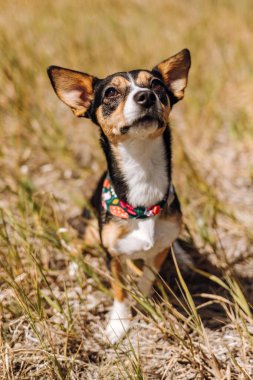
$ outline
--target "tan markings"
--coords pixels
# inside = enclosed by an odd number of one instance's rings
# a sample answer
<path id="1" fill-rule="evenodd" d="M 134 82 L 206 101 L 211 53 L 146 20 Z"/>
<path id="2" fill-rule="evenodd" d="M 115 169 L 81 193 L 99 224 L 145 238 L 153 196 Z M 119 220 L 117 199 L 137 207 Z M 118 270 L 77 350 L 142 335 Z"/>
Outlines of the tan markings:
<path id="1" fill-rule="evenodd" d="M 115 245 L 117 240 L 129 232 L 129 230 L 125 223 L 119 223 L 112 221 L 105 225 L 104 226 L 102 230 L 102 242 L 105 248 L 107 248 L 112 255 L 115 250 Z"/>
<path id="2" fill-rule="evenodd" d="M 93 220 L 89 221 L 86 227 L 85 231 L 84 240 L 86 244 L 90 245 L 94 245 L 94 243 L 99 243 L 100 240 L 98 228 L 98 220 L 96 219 L 91 219 Z"/>
<path id="3" fill-rule="evenodd" d="M 126 125 L 126 121 L 124 117 L 123 111 L 125 103 L 125 99 L 124 101 L 122 100 L 114 112 L 111 114 L 109 119 L 108 120 L 110 128 L 112 128 L 114 135 L 120 135 L 120 127 L 124 126 Z"/>
<path id="4" fill-rule="evenodd" d="M 162 111 L 162 117 L 165 123 L 168 123 L 170 113 L 171 109 L 170 103 L 168 100 L 168 104 L 167 106 L 163 106 Z"/>
<path id="5" fill-rule="evenodd" d="M 129 81 L 125 78 L 121 76 L 117 76 L 113 77 L 113 78 L 111 82 L 108 86 L 112 85 L 113 86 L 122 90 L 126 89 L 127 86 L 129 86 Z"/>
<path id="6" fill-rule="evenodd" d="M 169 117 L 171 109 L 170 101 L 169 100 L 167 106 L 163 104 L 159 104 L 161 105 L 161 112 L 160 110 L 162 118 L 162 119 L 165 125 L 169 126 Z"/>
<path id="7" fill-rule="evenodd" d="M 151 79 L 153 76 L 149 73 L 145 71 L 140 71 L 137 77 L 136 82 L 137 85 L 142 86 L 148 87 Z"/>
<path id="8" fill-rule="evenodd" d="M 114 296 L 115 299 L 120 302 L 123 302 L 125 298 L 125 292 L 122 285 L 123 278 L 122 277 L 122 269 L 121 264 L 118 257 L 117 259 L 116 256 L 114 259 L 113 257 L 110 264 L 112 277 L 111 285 L 113 290 Z"/>
<path id="9" fill-rule="evenodd" d="M 107 118 L 104 118 L 102 112 L 102 106 L 99 107 L 97 111 L 97 117 L 99 124 L 103 130 L 103 131 L 109 140 L 112 144 L 116 144 L 119 142 L 125 141 L 128 137 L 127 135 L 121 134 L 120 129 L 122 127 L 126 125 L 126 122 L 123 114 L 124 102 L 123 100 L 118 106 L 116 110 Z"/>
<path id="10" fill-rule="evenodd" d="M 158 273 L 160 269 L 168 254 L 169 249 L 167 248 L 161 252 L 156 256 L 154 261 L 154 265 Z"/>
<path id="11" fill-rule="evenodd" d="M 116 144 L 121 141 L 125 141 L 127 138 L 127 136 L 121 134 L 120 128 L 126 126 L 126 121 L 124 117 L 123 111 L 126 99 L 121 101 L 115 111 L 108 117 L 104 117 L 102 110 L 102 105 L 97 109 L 96 114 L 99 124 L 103 130 L 110 142 Z M 122 76 L 118 76 L 113 78 L 111 82 L 108 85 L 108 87 L 112 86 L 118 89 L 123 96 L 125 94 L 127 86 L 129 86 L 129 81 Z"/>

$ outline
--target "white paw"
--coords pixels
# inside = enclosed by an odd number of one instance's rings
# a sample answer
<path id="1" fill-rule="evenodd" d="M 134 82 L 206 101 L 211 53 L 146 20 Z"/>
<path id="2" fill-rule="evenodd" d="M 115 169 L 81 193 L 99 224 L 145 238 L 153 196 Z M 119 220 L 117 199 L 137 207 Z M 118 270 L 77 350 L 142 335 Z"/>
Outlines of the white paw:
<path id="1" fill-rule="evenodd" d="M 105 332 L 107 337 L 111 344 L 114 344 L 121 340 L 127 332 L 129 328 L 130 322 L 130 320 L 112 320 L 110 319 Z"/>
<path id="2" fill-rule="evenodd" d="M 114 301 L 113 307 L 110 316 L 109 322 L 106 329 L 105 333 L 107 338 L 110 342 L 112 344 L 114 344 L 118 342 L 127 332 L 129 328 L 130 322 L 130 309 L 126 302 L 124 302 Z"/>

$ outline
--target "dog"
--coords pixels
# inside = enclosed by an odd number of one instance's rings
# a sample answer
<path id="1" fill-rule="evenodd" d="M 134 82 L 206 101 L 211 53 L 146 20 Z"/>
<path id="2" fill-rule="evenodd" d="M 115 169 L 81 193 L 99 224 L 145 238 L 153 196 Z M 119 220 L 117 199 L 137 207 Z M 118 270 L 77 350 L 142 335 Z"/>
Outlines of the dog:
<path id="1" fill-rule="evenodd" d="M 171 134 L 169 124 L 169 116 L 173 106 L 184 97 L 191 62 L 190 51 L 186 49 L 163 61 L 150 70 L 141 69 L 124 72 L 118 72 L 101 79 L 86 73 L 71 70 L 56 66 L 49 66 L 48 73 L 51 83 L 58 97 L 70 108 L 77 117 L 89 118 L 99 127 L 101 144 L 107 163 L 107 171 L 103 175 L 91 200 L 98 212 L 101 243 L 109 258 L 114 296 L 114 301 L 106 332 L 107 337 L 111 343 L 116 343 L 123 337 L 129 328 L 131 313 L 124 285 L 127 259 L 136 260 L 141 258 L 144 262 L 144 270 L 138 282 L 139 291 L 145 296 L 149 295 L 156 275 L 165 261 L 172 243 L 178 238 L 182 225 L 182 215 L 178 198 L 172 182 L 171 153 Z"/>

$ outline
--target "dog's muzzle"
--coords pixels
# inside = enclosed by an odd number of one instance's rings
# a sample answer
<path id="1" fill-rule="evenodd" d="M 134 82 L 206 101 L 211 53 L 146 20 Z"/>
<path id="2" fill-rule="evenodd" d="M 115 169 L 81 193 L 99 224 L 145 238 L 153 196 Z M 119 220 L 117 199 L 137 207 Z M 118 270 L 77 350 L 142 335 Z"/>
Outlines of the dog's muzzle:
<path id="1" fill-rule="evenodd" d="M 134 100 L 137 104 L 145 109 L 150 109 L 156 102 L 156 96 L 153 91 L 147 90 L 143 91 L 141 91 L 137 92 L 134 96 Z"/>

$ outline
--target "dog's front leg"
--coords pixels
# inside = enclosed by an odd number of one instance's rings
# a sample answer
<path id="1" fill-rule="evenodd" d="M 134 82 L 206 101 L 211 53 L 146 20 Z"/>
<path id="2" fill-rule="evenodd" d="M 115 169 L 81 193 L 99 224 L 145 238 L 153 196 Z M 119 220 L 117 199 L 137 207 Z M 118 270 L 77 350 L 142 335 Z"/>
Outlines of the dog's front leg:
<path id="1" fill-rule="evenodd" d="M 118 341 L 125 335 L 129 328 L 131 313 L 129 304 L 127 298 L 126 292 L 124 288 L 124 278 L 125 260 L 121 259 L 118 257 L 113 257 L 111 261 L 110 266 L 112 278 L 111 283 L 114 295 L 114 301 L 112 309 L 110 315 L 108 324 L 106 330 L 106 335 L 110 342 L 110 343 L 114 344 Z"/>
<path id="2" fill-rule="evenodd" d="M 140 291 L 144 296 L 148 296 L 150 294 L 154 280 L 155 280 L 156 276 L 160 269 L 168 254 L 168 248 L 164 249 L 166 250 L 161 251 L 158 255 L 151 259 L 147 259 L 145 262 L 143 273 L 138 282 L 138 288 Z"/>

